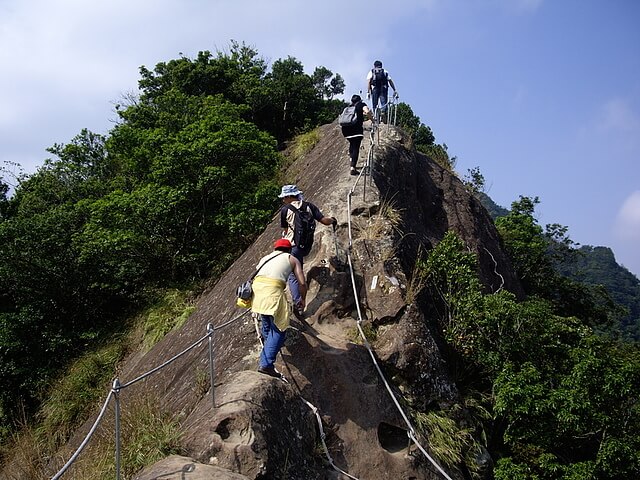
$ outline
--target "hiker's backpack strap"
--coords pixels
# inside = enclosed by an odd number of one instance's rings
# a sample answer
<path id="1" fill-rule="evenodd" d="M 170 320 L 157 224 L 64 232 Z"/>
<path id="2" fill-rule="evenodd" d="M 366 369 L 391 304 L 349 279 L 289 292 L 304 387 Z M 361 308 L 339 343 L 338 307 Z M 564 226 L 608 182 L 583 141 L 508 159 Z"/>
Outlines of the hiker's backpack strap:
<path id="1" fill-rule="evenodd" d="M 280 224 L 281 228 L 288 228 L 289 226 L 287 219 L 287 211 L 290 204 L 286 204 L 280 211 Z"/>

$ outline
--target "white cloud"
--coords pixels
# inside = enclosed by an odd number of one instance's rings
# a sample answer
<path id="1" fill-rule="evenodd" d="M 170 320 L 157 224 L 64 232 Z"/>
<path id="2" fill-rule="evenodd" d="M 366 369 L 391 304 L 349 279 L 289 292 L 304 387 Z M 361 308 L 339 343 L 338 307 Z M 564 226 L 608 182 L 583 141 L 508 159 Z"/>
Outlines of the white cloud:
<path id="1" fill-rule="evenodd" d="M 83 0 L 1 0 L 0 7 L 0 64 L 8 66 L 0 77 L 0 157 L 3 161 L 22 149 L 40 153 L 55 142 L 67 142 L 84 127 L 106 134 L 113 116 L 111 102 L 119 99 L 122 93 L 137 89 L 138 69 L 142 64 L 151 69 L 159 62 L 177 58 L 180 53 L 194 58 L 200 50 L 225 50 L 232 39 L 254 45 L 268 61 L 292 55 L 299 59 L 308 71 L 321 64 L 344 76 L 348 95 L 364 87 L 365 75 L 374 59 L 391 60 L 393 51 L 382 35 L 372 39 L 376 24 L 385 32 L 409 16 L 431 14 L 443 0 L 400 0 L 391 7 L 385 0 L 355 1 L 328 0 L 320 6 L 294 0 L 236 0 L 232 2 L 192 0 L 111 0 L 107 2 L 87 2 Z M 353 31 L 352 38 L 346 43 L 344 34 Z M 34 156 L 23 153 L 22 158 Z"/>
<path id="2" fill-rule="evenodd" d="M 620 240 L 638 242 L 640 241 L 640 190 L 636 190 L 628 196 L 620 208 L 617 215 L 615 225 L 615 234 Z"/>
<path id="3" fill-rule="evenodd" d="M 640 116 L 632 108 L 628 102 L 620 98 L 615 98 L 606 102 L 603 106 L 599 125 L 599 129 L 606 132 L 610 131 L 636 134 L 640 133 Z"/>

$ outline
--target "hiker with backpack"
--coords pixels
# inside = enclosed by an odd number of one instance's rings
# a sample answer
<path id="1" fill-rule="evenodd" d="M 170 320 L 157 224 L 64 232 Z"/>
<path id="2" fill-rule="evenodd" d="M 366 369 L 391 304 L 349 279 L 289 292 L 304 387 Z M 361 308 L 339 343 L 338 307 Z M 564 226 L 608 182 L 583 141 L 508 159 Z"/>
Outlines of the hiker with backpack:
<path id="1" fill-rule="evenodd" d="M 282 237 L 290 241 L 293 246 L 291 253 L 303 266 L 305 257 L 310 253 L 314 238 L 315 228 L 317 221 L 325 225 L 332 225 L 335 231 L 337 221 L 335 217 L 326 217 L 313 203 L 304 201 L 301 192 L 296 185 L 284 185 L 279 196 L 283 200 L 283 205 L 280 211 L 280 223 L 282 230 Z M 297 317 L 301 316 L 305 305 L 300 303 L 301 298 L 299 280 L 292 273 L 289 277 L 289 286 L 294 305 L 294 313 Z"/>
<path id="2" fill-rule="evenodd" d="M 359 173 L 356 168 L 361 144 L 364 134 L 363 124 L 366 117 L 371 119 L 371 112 L 365 103 L 361 99 L 360 95 L 354 94 L 351 99 L 351 104 L 345 108 L 339 117 L 338 123 L 341 127 L 343 136 L 348 140 L 349 144 L 350 170 L 350 175 L 358 175 Z"/>
<path id="3" fill-rule="evenodd" d="M 372 99 L 372 109 L 375 110 L 378 106 L 378 102 L 380 102 L 380 110 L 382 114 L 386 113 L 388 100 L 388 88 L 390 84 L 394 91 L 394 97 L 398 97 L 398 92 L 392 79 L 387 71 L 383 69 L 381 61 L 377 60 L 374 63 L 374 68 L 370 70 L 367 76 L 367 82 L 368 92 L 367 97 Z"/>
<path id="4" fill-rule="evenodd" d="M 290 241 L 284 238 L 277 240 L 274 244 L 274 251 L 260 260 L 257 266 L 257 271 L 252 284 L 253 293 L 252 304 L 252 312 L 260 314 L 261 324 L 261 333 L 263 340 L 263 347 L 259 359 L 258 372 L 277 378 L 285 380 L 281 373 L 275 369 L 274 363 L 286 337 L 286 331 L 290 324 L 288 303 L 284 292 L 289 276 L 293 275 L 297 281 L 297 289 L 299 296 L 299 304 L 304 308 L 307 289 L 301 262 L 291 254 L 292 246 Z"/>

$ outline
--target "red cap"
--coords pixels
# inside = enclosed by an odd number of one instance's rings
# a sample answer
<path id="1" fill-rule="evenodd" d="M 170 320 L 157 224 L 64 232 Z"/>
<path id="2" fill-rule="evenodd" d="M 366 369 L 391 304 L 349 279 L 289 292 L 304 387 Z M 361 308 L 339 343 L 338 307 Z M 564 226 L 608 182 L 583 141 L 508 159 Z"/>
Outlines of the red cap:
<path id="1" fill-rule="evenodd" d="M 277 240 L 276 240 L 274 244 L 274 249 L 283 248 L 291 249 L 293 247 L 292 246 L 291 242 L 287 239 L 282 238 Z"/>

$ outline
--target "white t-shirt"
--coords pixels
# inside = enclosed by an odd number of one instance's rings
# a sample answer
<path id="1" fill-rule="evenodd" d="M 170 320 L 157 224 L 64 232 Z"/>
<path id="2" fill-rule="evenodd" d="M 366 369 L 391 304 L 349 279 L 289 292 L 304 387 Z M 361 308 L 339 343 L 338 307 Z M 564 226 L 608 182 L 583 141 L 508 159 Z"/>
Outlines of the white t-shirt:
<path id="1" fill-rule="evenodd" d="M 373 77 L 373 69 L 370 69 L 367 76 L 367 86 L 369 85 L 370 81 Z M 387 79 L 390 83 L 391 81 L 391 77 L 388 71 L 386 70 L 383 71 L 387 74 Z"/>
<path id="2" fill-rule="evenodd" d="M 289 276 L 292 271 L 292 267 L 289 260 L 290 254 L 280 251 L 275 251 L 270 254 L 262 258 L 257 265 L 257 269 L 259 269 L 257 276 L 261 276 L 273 279 L 282 280 L 286 283 Z M 278 258 L 272 258 L 276 256 L 278 256 Z M 268 259 L 270 261 L 265 264 Z"/>

